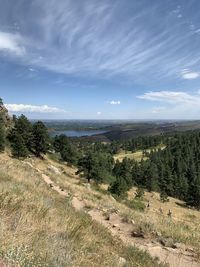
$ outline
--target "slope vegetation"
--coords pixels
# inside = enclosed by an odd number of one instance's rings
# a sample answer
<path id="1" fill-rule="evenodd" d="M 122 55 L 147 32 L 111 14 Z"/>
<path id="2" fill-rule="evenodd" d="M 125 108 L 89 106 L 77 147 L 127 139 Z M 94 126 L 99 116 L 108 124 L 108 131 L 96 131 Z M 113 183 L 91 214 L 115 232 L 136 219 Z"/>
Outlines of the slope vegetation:
<path id="1" fill-rule="evenodd" d="M 32 158 L 22 161 L 11 158 L 7 153 L 0 154 L 0 223 L 1 227 L 0 236 L 0 261 L 2 266 L 56 266 L 85 267 L 92 266 L 96 267 L 101 266 L 150 266 L 165 266 L 160 264 L 147 253 L 140 250 L 136 247 L 123 243 L 116 235 L 112 235 L 108 229 L 96 220 L 92 220 L 88 213 L 95 209 L 89 207 L 89 203 L 93 201 L 96 208 L 104 196 L 99 193 L 94 191 L 82 184 L 81 180 L 74 176 L 74 169 L 47 159 L 43 160 Z M 110 197 L 106 196 L 109 200 L 108 205 L 116 202 Z M 88 196 L 83 200 L 84 193 Z"/>

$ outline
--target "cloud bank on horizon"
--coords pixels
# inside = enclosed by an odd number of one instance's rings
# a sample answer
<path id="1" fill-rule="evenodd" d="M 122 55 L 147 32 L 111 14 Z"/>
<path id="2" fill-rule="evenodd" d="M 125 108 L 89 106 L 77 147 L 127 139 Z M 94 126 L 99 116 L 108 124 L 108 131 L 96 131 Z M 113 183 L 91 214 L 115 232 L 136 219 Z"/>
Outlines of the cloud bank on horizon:
<path id="1" fill-rule="evenodd" d="M 4 104 L 6 108 L 7 108 L 9 112 L 16 113 L 26 112 L 31 113 L 62 113 L 67 111 L 63 110 L 62 110 L 58 108 L 54 107 L 50 107 L 47 105 L 38 106 L 25 104 Z"/>
<path id="2" fill-rule="evenodd" d="M 0 12 L 0 49 L 1 69 L 8 65 L 8 69 L 19 68 L 28 71 L 25 75 L 39 84 L 38 90 L 46 103 L 45 97 L 48 93 L 48 86 L 44 86 L 44 82 L 40 80 L 43 72 L 49 73 L 49 80 L 54 79 L 54 83 L 57 87 L 72 83 L 76 80 L 75 90 L 64 90 L 59 103 L 54 104 L 55 92 L 51 100 L 46 106 L 35 102 L 30 104 L 7 104 L 8 109 L 13 112 L 56 113 L 64 113 L 65 107 L 64 99 L 72 99 L 70 108 L 72 111 L 77 109 L 75 102 L 77 98 L 77 92 L 81 98 L 81 90 L 88 95 L 88 84 L 94 87 L 94 91 L 102 90 L 102 97 L 95 97 L 91 101 L 96 101 L 96 105 L 86 103 L 87 116 L 93 117 L 105 114 L 106 118 L 149 118 L 150 114 L 154 118 L 158 117 L 163 118 L 170 116 L 180 118 L 194 118 L 198 117 L 200 98 L 198 94 L 200 75 L 200 19 L 197 11 L 200 7 L 200 2 L 196 0 L 189 1 L 183 0 L 170 1 L 150 0 L 100 1 L 88 0 L 84 1 L 62 0 L 58 1 L 54 0 L 35 1 L 18 0 L 17 5 L 7 1 L 0 0 L 1 7 Z M 24 87 L 23 80 L 24 74 L 17 75 L 19 88 Z M 31 89 L 22 91 L 27 94 L 26 103 L 30 103 Z M 7 103 L 11 103 L 5 88 L 3 92 Z M 117 89 L 108 90 L 112 82 Z M 81 116 L 78 112 L 72 112 L 76 117 Z M 154 106 L 159 102 L 163 102 L 163 106 Z M 191 117 L 187 112 L 192 107 Z M 86 80 L 85 89 L 81 89 Z M 104 105 L 105 101 L 111 105 Z M 132 98 L 132 107 L 129 99 Z M 97 111 L 104 109 L 104 112 Z M 15 90 L 13 86 L 10 90 Z M 16 101 L 21 103 L 20 99 Z M 102 84 L 102 80 L 106 85 Z"/>

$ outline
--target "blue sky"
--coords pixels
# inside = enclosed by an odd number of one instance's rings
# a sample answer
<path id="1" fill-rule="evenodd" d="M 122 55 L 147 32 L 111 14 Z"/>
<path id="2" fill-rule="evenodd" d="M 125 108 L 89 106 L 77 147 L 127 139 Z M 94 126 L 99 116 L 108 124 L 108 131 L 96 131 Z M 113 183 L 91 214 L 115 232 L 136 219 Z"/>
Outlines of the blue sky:
<path id="1" fill-rule="evenodd" d="M 3 99 L 10 113 L 25 114 L 30 118 L 51 119 L 200 119 L 200 0 L 194 0 L 122 0 L 58 0 L 23 0 L 13 1 L 0 0 L 0 95 Z"/>

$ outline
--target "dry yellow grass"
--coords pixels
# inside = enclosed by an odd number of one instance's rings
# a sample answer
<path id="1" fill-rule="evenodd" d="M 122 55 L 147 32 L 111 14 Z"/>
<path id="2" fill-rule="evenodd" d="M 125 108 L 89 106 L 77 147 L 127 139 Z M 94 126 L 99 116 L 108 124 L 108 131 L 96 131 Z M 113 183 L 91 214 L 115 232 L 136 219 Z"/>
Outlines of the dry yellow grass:
<path id="1" fill-rule="evenodd" d="M 6 154 L 0 154 L 0 242 L 0 251 L 1 257 L 11 266 L 38 266 L 79 267 L 122 266 L 118 257 L 123 257 L 126 261 L 126 266 L 161 266 L 147 254 L 135 248 L 130 248 L 123 245 L 118 239 L 113 237 L 104 227 L 91 220 L 90 216 L 82 212 L 76 212 L 70 205 L 69 201 L 52 190 L 45 184 L 40 175 L 32 166 L 39 168 L 44 172 L 51 173 L 52 179 L 57 180 L 62 186 L 66 186 L 73 194 L 82 189 L 81 197 L 88 195 L 88 190 L 85 186 L 78 185 L 79 179 L 73 177 L 74 169 L 58 163 L 54 163 L 63 174 L 57 175 L 48 169 L 52 161 L 45 161 L 30 159 L 23 162 L 11 158 Z M 88 201 L 95 200 L 101 202 L 100 193 L 96 192 L 89 197 Z M 66 172 L 70 173 L 66 180 Z"/>
<path id="2" fill-rule="evenodd" d="M 148 158 L 143 155 L 143 151 L 141 150 L 139 150 L 135 152 L 127 151 L 121 151 L 116 155 L 114 157 L 115 160 L 119 160 L 121 162 L 124 158 L 133 159 L 139 162 L 143 159 L 144 160 L 145 160 Z M 166 147 L 162 145 L 155 147 L 154 150 L 160 149 L 164 149 Z M 148 152 L 149 152 L 152 150 L 150 149 L 145 150 Z"/>
<path id="3" fill-rule="evenodd" d="M 75 170 L 57 163 L 57 168 L 64 168 L 65 173 L 60 175 L 55 175 L 46 168 L 45 172 L 57 183 L 63 188 L 64 188 L 73 195 L 76 195 L 85 202 L 89 209 L 96 208 L 104 210 L 112 208 L 118 210 L 122 215 L 126 217 L 128 216 L 130 220 L 133 219 L 138 227 L 142 224 L 151 224 L 155 232 L 160 232 L 163 237 L 169 237 L 173 238 L 174 242 L 181 242 L 189 246 L 193 246 L 199 253 L 200 250 L 200 213 L 199 211 L 187 208 L 182 201 L 173 198 L 169 198 L 169 202 L 163 203 L 160 202 L 160 198 L 158 193 L 153 193 L 145 192 L 144 203 L 150 202 L 150 208 L 143 212 L 131 209 L 122 203 L 118 202 L 111 196 L 106 193 L 106 185 L 102 186 L 100 191 L 95 191 L 89 188 L 88 187 L 86 182 L 82 177 L 81 179 L 73 174 Z M 135 196 L 135 192 L 136 188 L 132 188 L 129 193 L 129 199 L 133 199 Z M 172 211 L 172 220 L 169 220 L 167 214 L 170 208 Z M 162 216 L 159 211 L 160 206 L 163 210 Z M 69 177 L 67 174 L 69 171 Z M 102 193 L 104 190 L 105 194 Z"/>

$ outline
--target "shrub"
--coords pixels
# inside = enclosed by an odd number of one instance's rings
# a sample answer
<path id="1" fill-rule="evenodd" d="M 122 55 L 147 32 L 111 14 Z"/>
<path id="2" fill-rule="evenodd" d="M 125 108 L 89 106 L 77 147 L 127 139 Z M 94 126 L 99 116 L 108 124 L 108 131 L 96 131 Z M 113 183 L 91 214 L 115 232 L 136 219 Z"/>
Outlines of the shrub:
<path id="1" fill-rule="evenodd" d="M 126 201 L 126 205 L 130 208 L 135 210 L 144 211 L 146 206 L 145 205 L 142 201 L 134 199 L 132 200 Z"/>
<path id="2" fill-rule="evenodd" d="M 167 202 L 169 202 L 168 196 L 165 192 L 161 192 L 160 195 L 160 201 L 164 203 Z"/>
<path id="3" fill-rule="evenodd" d="M 144 194 L 144 189 L 140 187 L 138 189 L 137 187 L 135 198 L 141 198 L 139 199 L 143 198 Z"/>

